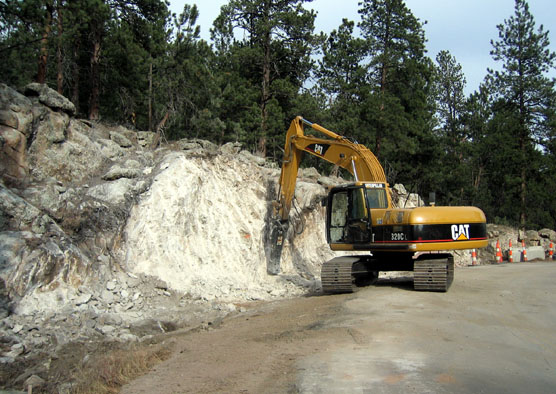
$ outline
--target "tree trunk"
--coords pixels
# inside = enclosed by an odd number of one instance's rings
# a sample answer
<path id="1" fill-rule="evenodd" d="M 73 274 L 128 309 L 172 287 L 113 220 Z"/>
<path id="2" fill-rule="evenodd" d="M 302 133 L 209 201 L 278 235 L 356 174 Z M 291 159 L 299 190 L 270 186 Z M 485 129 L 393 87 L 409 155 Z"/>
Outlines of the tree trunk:
<path id="1" fill-rule="evenodd" d="M 382 134 L 383 134 L 382 130 L 384 127 L 384 110 L 385 106 L 384 101 L 385 101 L 386 79 L 386 66 L 383 62 L 382 68 L 381 75 L 380 96 L 381 95 L 380 109 L 379 107 L 380 113 L 379 117 L 380 121 L 377 130 L 376 140 L 375 147 L 375 151 L 374 153 L 378 160 L 380 159 L 380 155 L 382 139 Z"/>
<path id="2" fill-rule="evenodd" d="M 471 204 L 474 205 L 478 194 L 479 188 L 481 184 L 483 171 L 484 171 L 484 166 L 481 164 L 479 164 L 476 177 L 474 175 L 473 182 L 473 188 L 474 192 L 472 193 L 472 197 Z"/>
<path id="3" fill-rule="evenodd" d="M 386 30 L 384 40 L 383 61 L 382 59 L 381 68 L 380 93 L 381 94 L 380 113 L 380 121 L 378 129 L 377 127 L 377 132 L 375 150 L 374 154 L 380 161 L 380 154 L 382 142 L 384 122 L 385 95 L 387 87 L 388 59 L 389 50 L 390 42 L 390 22 L 389 18 L 386 22 Z"/>
<path id="4" fill-rule="evenodd" d="M 263 49 L 264 52 L 263 57 L 262 74 L 263 78 L 262 80 L 261 103 L 261 133 L 258 142 L 257 152 L 261 157 L 266 157 L 266 151 L 268 120 L 268 111 L 267 104 L 270 98 L 270 83 L 271 61 L 271 34 L 270 27 L 267 27 L 268 30 L 264 32 Z M 270 1 L 265 1 L 264 6 L 264 19 L 268 22 L 270 15 Z"/>
<path id="5" fill-rule="evenodd" d="M 62 49 L 62 35 L 63 31 L 62 8 L 62 0 L 57 0 L 57 24 L 58 28 L 57 41 L 57 91 L 59 94 L 63 94 L 63 72 Z"/>
<path id="6" fill-rule="evenodd" d="M 42 84 L 46 83 L 47 66 L 48 58 L 48 39 L 51 31 L 51 27 L 53 11 L 53 6 L 50 2 L 46 2 L 46 17 L 44 22 L 43 31 L 42 35 L 39 59 L 38 63 L 37 82 Z"/>
<path id="7" fill-rule="evenodd" d="M 80 42 L 80 38 L 75 36 L 73 44 L 73 56 L 72 79 L 72 89 L 71 100 L 76 108 L 76 113 L 80 112 L 79 84 L 80 82 L 79 56 Z"/>
<path id="8" fill-rule="evenodd" d="M 520 225 L 521 229 L 525 229 L 526 223 L 526 189 L 527 185 L 526 180 L 526 173 L 525 166 L 523 166 L 521 171 L 522 183 L 521 181 L 520 201 L 521 199 Z"/>
<path id="9" fill-rule="evenodd" d="M 523 71 L 524 67 L 521 59 L 519 59 L 518 74 L 519 72 L 519 86 L 518 90 L 519 100 L 520 124 L 520 147 L 521 167 L 520 204 L 520 228 L 525 231 L 526 219 L 526 197 L 527 189 L 526 174 L 527 148 L 527 142 L 529 135 L 529 131 L 526 120 L 527 116 L 527 109 L 525 104 L 526 98 L 524 83 L 525 76 Z"/>
<path id="10" fill-rule="evenodd" d="M 148 130 L 152 132 L 152 93 L 153 71 L 153 64 L 152 59 L 151 59 L 149 67 L 149 73 L 148 80 L 149 84 L 148 99 Z"/>
<path id="11" fill-rule="evenodd" d="M 100 85 L 100 72 L 99 68 L 100 64 L 101 39 L 101 35 L 98 30 L 94 33 L 92 53 L 90 61 L 91 71 L 91 91 L 89 103 L 89 120 L 99 120 L 99 107 Z"/>
<path id="12" fill-rule="evenodd" d="M 160 141 L 160 137 L 162 133 L 162 131 L 166 123 L 169 118 L 170 112 L 168 109 L 163 118 L 159 123 L 157 126 L 156 130 L 156 134 L 153 140 L 150 149 L 154 149 L 158 146 Z"/>
<path id="13" fill-rule="evenodd" d="M 270 93 L 269 94 L 270 86 L 270 42 L 269 45 L 265 45 L 265 52 L 263 66 L 262 96 L 261 101 L 261 133 L 259 138 L 257 151 L 262 157 L 266 157 L 266 149 L 268 121 L 268 113 L 267 104 L 269 99 Z"/>
<path id="14" fill-rule="evenodd" d="M 523 231 L 525 229 L 526 221 L 526 208 L 527 185 L 526 176 L 527 176 L 525 163 L 527 159 L 526 150 L 526 143 L 527 135 L 525 125 L 525 123 L 522 119 L 522 129 L 520 139 L 520 148 L 521 166 L 521 170 L 520 177 L 521 175 L 520 194 L 520 227 Z"/>

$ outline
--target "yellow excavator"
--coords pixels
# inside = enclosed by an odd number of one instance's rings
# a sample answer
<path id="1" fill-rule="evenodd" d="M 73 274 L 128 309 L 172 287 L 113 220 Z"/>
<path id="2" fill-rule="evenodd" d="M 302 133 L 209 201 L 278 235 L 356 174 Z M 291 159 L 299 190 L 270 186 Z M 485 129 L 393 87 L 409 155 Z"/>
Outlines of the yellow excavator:
<path id="1" fill-rule="evenodd" d="M 305 152 L 334 164 L 348 171 L 355 178 L 353 183 L 333 187 L 327 196 L 326 238 L 333 251 L 370 251 L 368 254 L 337 257 L 323 263 L 321 273 L 322 288 L 324 293 L 353 292 L 357 287 L 372 284 L 377 280 L 379 271 L 414 271 L 414 289 L 429 291 L 447 291 L 454 278 L 454 260 L 450 250 L 483 248 L 488 245 L 485 214 L 479 208 L 466 206 L 451 207 L 427 206 L 412 208 L 393 208 L 391 192 L 383 168 L 374 154 L 364 146 L 297 116 L 291 123 L 287 133 L 277 201 L 275 200 L 273 214 L 276 225 L 271 232 L 272 253 L 270 258 L 279 264 L 283 243 L 288 227 L 288 221 L 296 184 L 298 171 L 302 157 Z M 304 134 L 304 126 L 308 126 L 326 137 L 322 138 Z"/>

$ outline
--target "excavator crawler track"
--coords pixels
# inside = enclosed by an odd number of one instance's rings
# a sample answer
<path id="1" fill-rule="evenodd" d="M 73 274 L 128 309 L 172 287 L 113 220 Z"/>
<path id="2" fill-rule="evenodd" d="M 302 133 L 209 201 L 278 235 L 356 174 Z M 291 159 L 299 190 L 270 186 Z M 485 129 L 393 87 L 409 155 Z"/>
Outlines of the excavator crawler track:
<path id="1" fill-rule="evenodd" d="M 454 273 L 454 260 L 452 255 L 439 255 L 438 257 L 416 260 L 414 263 L 414 290 L 446 292 L 453 281 Z"/>
<path id="2" fill-rule="evenodd" d="M 355 291 L 356 287 L 352 273 L 352 265 L 359 259 L 350 257 L 338 257 L 324 263 L 321 270 L 321 280 L 323 293 L 347 293 Z"/>

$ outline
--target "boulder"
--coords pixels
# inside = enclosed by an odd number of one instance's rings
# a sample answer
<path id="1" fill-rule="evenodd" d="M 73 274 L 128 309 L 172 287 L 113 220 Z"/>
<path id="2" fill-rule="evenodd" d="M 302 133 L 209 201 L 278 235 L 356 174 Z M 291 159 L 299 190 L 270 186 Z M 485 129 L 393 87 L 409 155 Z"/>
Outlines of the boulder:
<path id="1" fill-rule="evenodd" d="M 241 143 L 237 142 L 229 142 L 220 147 L 220 150 L 223 154 L 236 155 L 241 151 Z"/>
<path id="2" fill-rule="evenodd" d="M 29 167 L 26 152 L 26 138 L 24 134 L 13 128 L 2 125 L 0 125 L 0 172 L 5 176 L 18 179 L 24 178 L 29 173 Z"/>
<path id="3" fill-rule="evenodd" d="M 541 238 L 547 239 L 553 242 L 556 242 L 556 231 L 549 229 L 543 229 L 539 231 L 538 234 Z"/>
<path id="4" fill-rule="evenodd" d="M 175 142 L 175 144 L 178 148 L 179 149 L 189 151 L 193 150 L 194 151 L 199 151 L 203 149 L 201 145 L 202 144 L 200 144 L 196 142 L 191 142 L 187 140 L 180 140 Z"/>
<path id="5" fill-rule="evenodd" d="M 139 146 L 144 147 L 150 147 L 152 144 L 154 140 L 156 134 L 154 132 L 146 131 L 140 131 L 138 132 L 137 133 L 137 141 Z"/>
<path id="6" fill-rule="evenodd" d="M 321 177 L 317 170 L 313 167 L 309 167 L 311 168 L 306 168 L 301 170 L 301 176 L 305 178 L 308 178 L 316 180 L 320 178 Z"/>
<path id="7" fill-rule="evenodd" d="M 54 111 L 45 107 L 41 107 L 40 110 L 37 110 L 37 115 L 41 120 L 36 130 L 36 136 L 32 146 L 35 146 L 39 143 L 47 145 L 61 143 L 66 140 L 66 134 L 70 119 L 68 115 L 64 113 Z"/>
<path id="8" fill-rule="evenodd" d="M 105 156 L 100 144 L 92 140 L 88 135 L 84 134 L 88 129 L 82 122 L 68 118 L 66 114 L 57 113 L 45 108 L 46 124 L 38 126 L 36 136 L 29 149 L 29 163 L 32 168 L 31 173 L 37 180 L 44 180 L 51 177 L 66 183 L 73 182 L 77 183 L 86 181 L 104 166 L 103 160 Z M 55 127 L 65 127 L 66 132 L 58 131 Z"/>
<path id="9" fill-rule="evenodd" d="M 122 178 L 127 178 L 131 179 L 139 177 L 143 173 L 139 169 L 135 168 L 125 168 L 118 165 L 114 165 L 116 166 L 111 167 L 109 171 L 101 179 L 108 180 L 114 180 Z"/>
<path id="10" fill-rule="evenodd" d="M 395 207 L 406 208 L 412 208 L 422 206 L 424 205 L 424 201 L 422 199 L 418 194 L 414 193 L 409 193 L 406 189 L 403 184 L 395 184 L 392 189 L 393 193 L 393 204 Z"/>
<path id="11" fill-rule="evenodd" d="M 115 131 L 111 131 L 110 134 L 110 139 L 123 148 L 128 148 L 132 146 L 132 143 L 127 137 L 120 133 Z"/>
<path id="12" fill-rule="evenodd" d="M 68 99 L 54 90 L 50 88 L 45 84 L 32 83 L 25 86 L 25 95 L 33 97 L 38 97 L 38 101 L 51 109 L 60 110 L 70 115 L 74 115 L 76 111 L 75 105 Z"/>
<path id="13" fill-rule="evenodd" d="M 124 203 L 126 200 L 126 195 L 129 195 L 129 192 L 133 191 L 134 182 L 130 179 L 126 178 L 120 178 L 111 182 L 103 183 L 90 188 L 86 195 L 96 198 L 101 201 L 111 204 L 116 205 Z"/>
<path id="14" fill-rule="evenodd" d="M 538 232 L 533 230 L 529 230 L 525 232 L 524 242 L 529 246 L 540 246 L 540 242 L 541 238 Z"/>
<path id="15" fill-rule="evenodd" d="M 84 293 L 86 294 L 82 294 L 75 300 L 75 304 L 78 306 L 83 304 L 87 304 L 91 299 L 92 295 L 90 294 L 88 294 Z"/>
<path id="16" fill-rule="evenodd" d="M 239 155 L 240 155 L 240 159 L 243 158 L 250 162 L 255 163 L 260 166 L 263 166 L 266 162 L 265 158 L 263 157 L 258 156 L 254 155 L 248 151 L 244 150 L 242 150 Z"/>
<path id="17" fill-rule="evenodd" d="M 99 142 L 102 156 L 110 159 L 114 160 L 121 157 L 125 155 L 126 150 L 119 145 L 119 144 L 112 140 L 107 139 L 98 140 Z"/>
<path id="18" fill-rule="evenodd" d="M 118 133 L 122 135 L 132 143 L 132 144 L 137 143 L 137 132 L 129 129 L 123 126 L 119 126 L 114 130 Z"/>
<path id="19" fill-rule="evenodd" d="M 41 210 L 31 204 L 0 183 L 0 213 L 9 218 L 9 222 L 5 224 L 7 227 L 15 229 L 19 231 L 31 231 L 37 234 L 43 234 L 47 232 L 61 233 L 61 230 L 53 219 L 44 214 Z"/>
<path id="20" fill-rule="evenodd" d="M 33 119 L 33 115 L 31 111 L 32 103 L 28 98 L 4 84 L 0 84 L 0 124 L 17 130 L 26 136 L 29 136 Z"/>
<path id="21" fill-rule="evenodd" d="M 194 139 L 190 141 L 196 143 L 198 143 L 204 149 L 210 152 L 217 152 L 218 150 L 218 146 L 215 144 L 209 141 L 200 139 Z"/>
<path id="22" fill-rule="evenodd" d="M 518 246 L 516 247 L 512 247 L 512 253 L 514 262 L 523 262 L 537 260 L 545 260 L 545 251 L 543 247 L 539 246 L 528 246 L 525 248 Z M 526 255 L 527 259 L 525 259 L 525 255 L 524 250 L 526 250 Z M 506 259 L 508 254 L 506 250 L 505 255 Z"/>
<path id="23" fill-rule="evenodd" d="M 29 169 L 26 152 L 27 142 L 27 137 L 31 132 L 31 127 L 33 119 L 32 104 L 30 100 L 16 91 L 3 84 L 0 84 L 0 172 L 5 177 L 19 179 L 23 178 L 28 175 Z"/>

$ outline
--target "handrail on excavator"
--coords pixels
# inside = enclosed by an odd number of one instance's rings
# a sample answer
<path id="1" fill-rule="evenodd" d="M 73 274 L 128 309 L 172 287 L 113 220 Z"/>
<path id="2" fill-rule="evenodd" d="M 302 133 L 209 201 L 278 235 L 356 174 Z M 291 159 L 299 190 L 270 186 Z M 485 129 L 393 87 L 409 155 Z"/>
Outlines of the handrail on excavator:
<path id="1" fill-rule="evenodd" d="M 295 118 L 298 119 L 303 123 L 320 132 L 326 135 L 331 138 L 340 140 L 342 139 L 346 139 L 348 138 L 339 135 L 321 126 L 316 123 L 313 123 L 299 116 L 299 117 Z"/>

